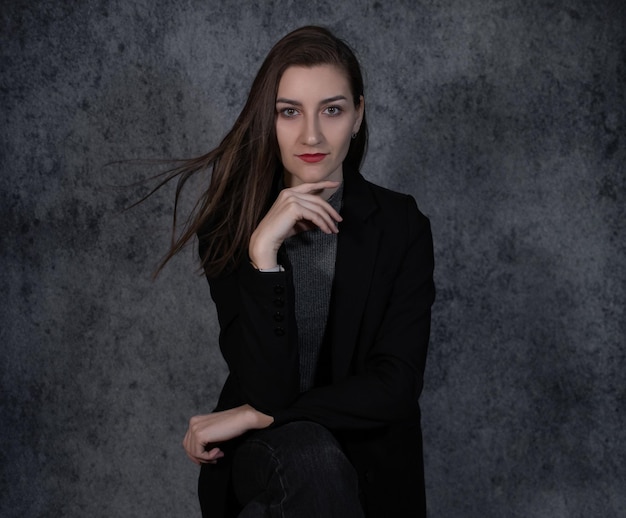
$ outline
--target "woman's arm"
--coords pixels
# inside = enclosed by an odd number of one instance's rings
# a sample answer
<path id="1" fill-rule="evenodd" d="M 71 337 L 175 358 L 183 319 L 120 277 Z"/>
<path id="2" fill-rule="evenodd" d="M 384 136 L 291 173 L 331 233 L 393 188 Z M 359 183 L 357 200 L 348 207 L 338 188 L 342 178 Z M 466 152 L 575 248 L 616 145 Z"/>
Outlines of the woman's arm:
<path id="1" fill-rule="evenodd" d="M 430 332 L 430 310 L 435 294 L 433 279 L 433 248 L 429 222 L 417 209 L 413 199 L 407 208 L 408 228 L 408 246 L 393 251 L 404 255 L 393 281 L 391 290 L 385 300 L 376 300 L 375 304 L 382 304 L 385 309 L 383 319 L 367 321 L 370 316 L 366 313 L 360 334 L 374 337 L 367 351 L 360 350 L 354 361 L 354 373 L 344 379 L 327 386 L 315 388 L 301 395 L 288 407 L 272 413 L 276 424 L 297 420 L 312 420 L 332 429 L 366 429 L 392 422 L 414 419 L 418 414 L 418 398 L 422 388 L 423 373 Z M 380 290 L 372 288 L 370 297 L 380 296 Z M 331 347 L 342 347 L 342 344 L 332 343 Z"/>
<path id="2" fill-rule="evenodd" d="M 320 182 L 283 190 L 252 236 L 249 251 L 251 262 L 242 264 L 236 272 L 225 277 L 210 280 L 211 292 L 217 308 L 220 325 L 220 348 L 229 368 L 232 384 L 241 392 L 230 399 L 238 401 L 233 408 L 191 418 L 183 445 L 190 459 L 197 463 L 215 462 L 224 455 L 217 445 L 251 430 L 267 427 L 274 422 L 269 413 L 293 403 L 299 392 L 299 370 L 297 333 L 293 311 L 294 290 L 290 271 L 267 273 L 258 270 L 276 266 L 278 250 L 286 238 L 315 225 L 326 233 L 337 232 L 337 224 L 342 218 L 319 194 L 323 189 L 335 189 L 338 182 Z"/>
<path id="3" fill-rule="evenodd" d="M 245 261 L 231 276 L 210 280 L 211 293 L 217 308 L 220 327 L 220 348 L 229 368 L 232 386 L 240 391 L 238 402 L 231 399 L 229 404 L 235 406 L 246 402 L 262 412 L 269 413 L 292 403 L 299 393 L 298 339 L 294 313 L 294 289 L 290 270 L 275 273 L 261 272 L 255 267 L 270 268 L 277 264 L 277 252 L 284 240 L 299 230 L 314 224 L 327 234 L 336 230 L 336 222 L 342 218 L 318 193 L 325 188 L 337 188 L 337 182 L 321 182 L 317 184 L 305 184 L 281 191 L 275 202 L 258 226 L 250 242 L 250 258 L 255 265 Z"/>

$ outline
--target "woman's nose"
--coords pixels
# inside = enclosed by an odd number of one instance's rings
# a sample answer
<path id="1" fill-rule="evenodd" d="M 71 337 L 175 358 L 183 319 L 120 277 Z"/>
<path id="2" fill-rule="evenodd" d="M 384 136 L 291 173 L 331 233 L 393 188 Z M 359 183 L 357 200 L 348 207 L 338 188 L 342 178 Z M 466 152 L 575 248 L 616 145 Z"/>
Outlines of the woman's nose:
<path id="1" fill-rule="evenodd" d="M 319 121 L 316 117 L 308 117 L 305 121 L 302 138 L 303 142 L 308 145 L 315 145 L 320 143 L 323 139 L 320 126 Z"/>

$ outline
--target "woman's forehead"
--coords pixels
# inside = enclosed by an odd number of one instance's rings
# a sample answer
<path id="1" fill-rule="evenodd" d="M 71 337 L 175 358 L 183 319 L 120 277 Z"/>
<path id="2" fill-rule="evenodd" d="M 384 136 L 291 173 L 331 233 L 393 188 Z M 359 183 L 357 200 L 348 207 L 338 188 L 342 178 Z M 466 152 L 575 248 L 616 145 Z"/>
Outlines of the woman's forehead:
<path id="1" fill-rule="evenodd" d="M 315 97 L 328 98 L 343 94 L 345 95 L 350 93 L 350 87 L 346 75 L 343 70 L 334 65 L 326 64 L 309 67 L 297 66 L 288 67 L 283 74 L 279 83 L 277 98 L 285 97 L 297 99 Z"/>
<path id="2" fill-rule="evenodd" d="M 285 90 L 298 90 L 304 92 L 313 88 L 318 89 L 326 87 L 332 89 L 343 88 L 350 88 L 346 74 L 339 68 L 334 65 L 316 65 L 312 67 L 293 66 L 287 69 L 283 74 L 278 85 L 278 91 Z"/>

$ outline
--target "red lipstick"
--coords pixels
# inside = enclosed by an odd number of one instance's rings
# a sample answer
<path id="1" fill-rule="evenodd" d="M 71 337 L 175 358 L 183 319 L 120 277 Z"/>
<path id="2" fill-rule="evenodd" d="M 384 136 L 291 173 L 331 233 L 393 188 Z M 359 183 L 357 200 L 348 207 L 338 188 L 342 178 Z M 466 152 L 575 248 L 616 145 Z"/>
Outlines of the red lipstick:
<path id="1" fill-rule="evenodd" d="M 314 154 L 305 154 L 297 155 L 300 159 L 308 163 L 314 163 L 319 162 L 325 158 L 326 154 L 321 153 L 318 153 Z"/>

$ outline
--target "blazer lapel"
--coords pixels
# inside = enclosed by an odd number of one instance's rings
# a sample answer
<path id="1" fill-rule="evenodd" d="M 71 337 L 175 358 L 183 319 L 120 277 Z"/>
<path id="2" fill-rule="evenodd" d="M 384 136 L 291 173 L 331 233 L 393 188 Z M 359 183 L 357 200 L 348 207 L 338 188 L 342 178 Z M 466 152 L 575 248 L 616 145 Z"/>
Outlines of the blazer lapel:
<path id="1" fill-rule="evenodd" d="M 368 295 L 380 237 L 380 231 L 373 223 L 371 216 L 378 208 L 375 200 L 366 182 L 358 172 L 346 172 L 344 174 L 344 196 L 341 214 L 343 219 L 339 227 L 334 282 L 329 314 L 331 370 L 333 380 L 341 379 L 348 375 L 353 355 L 357 342 L 365 305 Z"/>

